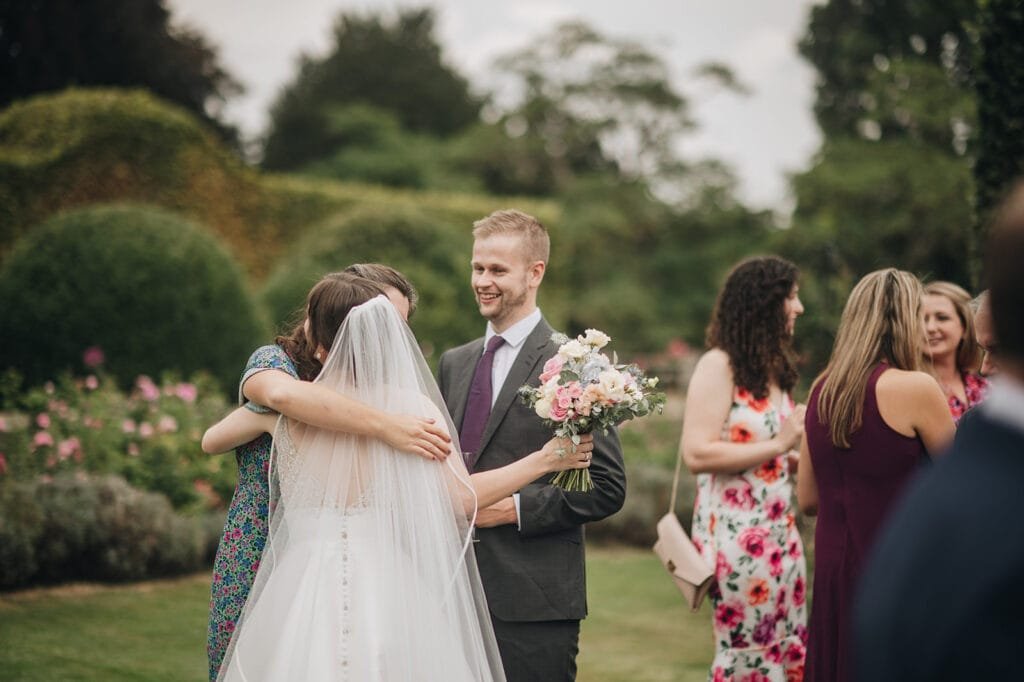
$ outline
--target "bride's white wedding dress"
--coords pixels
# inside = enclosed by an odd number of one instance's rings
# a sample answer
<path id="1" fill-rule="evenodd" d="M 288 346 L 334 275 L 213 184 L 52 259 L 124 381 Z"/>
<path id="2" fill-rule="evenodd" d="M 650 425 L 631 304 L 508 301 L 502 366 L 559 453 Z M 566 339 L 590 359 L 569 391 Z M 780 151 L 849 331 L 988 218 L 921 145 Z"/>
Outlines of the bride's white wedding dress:
<path id="1" fill-rule="evenodd" d="M 379 682 L 418 681 L 473 682 L 504 679 L 470 542 L 469 514 L 476 506 L 466 470 L 457 456 L 440 463 L 397 452 L 379 442 L 313 428 L 282 418 L 277 428 L 271 467 L 271 529 L 258 574 L 218 678 L 231 681 L 286 680 Z M 387 299 L 379 298 L 355 308 L 346 319 L 318 381 L 388 412 L 429 416 L 452 426 L 414 339 Z"/>

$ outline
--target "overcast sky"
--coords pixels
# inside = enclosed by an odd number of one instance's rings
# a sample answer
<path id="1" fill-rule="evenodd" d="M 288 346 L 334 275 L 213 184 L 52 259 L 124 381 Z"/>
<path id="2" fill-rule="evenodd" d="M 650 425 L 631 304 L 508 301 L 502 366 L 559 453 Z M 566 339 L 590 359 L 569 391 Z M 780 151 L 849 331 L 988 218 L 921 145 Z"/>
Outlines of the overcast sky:
<path id="1" fill-rule="evenodd" d="M 447 59 L 479 89 L 487 90 L 489 65 L 496 56 L 522 46 L 563 19 L 580 18 L 605 35 L 640 40 L 667 60 L 679 90 L 688 95 L 699 129 L 684 142 L 687 157 L 711 156 L 728 162 L 741 181 L 741 196 L 751 207 L 789 210 L 786 174 L 805 168 L 821 139 L 812 115 L 814 71 L 797 55 L 796 45 L 814 0 L 494 0 L 434 0 L 427 2 L 372 0 L 168 0 L 175 19 L 200 29 L 218 47 L 222 63 L 247 89 L 228 109 L 228 117 L 252 138 L 265 130 L 269 106 L 281 87 L 293 78 L 299 53 L 319 55 L 329 48 L 331 27 L 335 17 L 344 10 L 385 10 L 429 4 L 436 9 L 438 37 Z M 744 97 L 713 90 L 691 80 L 694 67 L 706 61 L 724 61 L 753 92 Z"/>

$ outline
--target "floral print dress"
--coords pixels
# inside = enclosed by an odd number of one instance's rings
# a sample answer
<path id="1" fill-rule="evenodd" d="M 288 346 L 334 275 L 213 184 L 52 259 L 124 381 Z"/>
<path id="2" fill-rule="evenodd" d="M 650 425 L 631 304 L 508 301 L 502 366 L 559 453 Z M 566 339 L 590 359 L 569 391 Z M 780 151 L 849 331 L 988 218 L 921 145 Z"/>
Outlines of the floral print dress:
<path id="1" fill-rule="evenodd" d="M 966 403 L 960 401 L 956 395 L 949 395 L 947 399 L 954 422 L 958 424 L 960 419 L 966 411 L 975 405 L 983 401 L 986 396 L 988 388 L 988 382 L 981 374 L 971 373 L 963 373 L 962 378 L 965 390 Z"/>
<path id="2" fill-rule="evenodd" d="M 716 583 L 710 591 L 716 652 L 709 675 L 709 681 L 802 681 L 806 646 L 806 570 L 803 549 L 792 505 L 792 481 L 784 454 L 738 474 L 698 474 L 691 539 L 709 564 L 715 567 Z M 750 391 L 738 387 L 734 390 L 732 406 L 723 428 L 722 439 L 738 443 L 768 440 L 778 433 L 781 421 L 791 414 L 795 404 L 785 393 L 779 409 L 768 399 L 756 399 Z"/>
<path id="3" fill-rule="evenodd" d="M 215 555 L 211 588 L 210 615 L 207 643 L 210 681 L 216 679 L 222 660 L 254 580 L 268 533 L 269 486 L 268 473 L 272 436 L 266 433 L 235 450 L 238 467 L 238 482 L 230 504 L 224 529 Z M 240 390 L 247 379 L 259 372 L 274 369 L 284 371 L 298 379 L 294 364 L 283 350 L 274 344 L 257 349 L 250 358 L 240 381 L 239 400 L 255 412 L 270 412 L 268 408 L 245 401 Z"/>

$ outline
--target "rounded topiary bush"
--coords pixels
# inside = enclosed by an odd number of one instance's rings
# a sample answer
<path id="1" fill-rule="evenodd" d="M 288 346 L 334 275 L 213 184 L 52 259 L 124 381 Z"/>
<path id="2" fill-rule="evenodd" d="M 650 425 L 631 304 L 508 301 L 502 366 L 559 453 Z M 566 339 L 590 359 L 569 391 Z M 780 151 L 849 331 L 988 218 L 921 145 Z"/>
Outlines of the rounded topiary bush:
<path id="1" fill-rule="evenodd" d="M 472 221 L 481 215 L 438 211 L 405 205 L 363 205 L 309 230 L 281 262 L 264 289 L 263 300 L 274 322 L 280 326 L 292 320 L 303 304 L 310 288 L 323 274 L 344 269 L 347 265 L 358 262 L 381 262 L 396 268 L 410 279 L 420 294 L 419 307 L 410 323 L 429 358 L 437 356 L 444 350 L 480 335 L 484 323 L 477 314 L 469 282 Z"/>
<path id="2" fill-rule="evenodd" d="M 265 273 L 277 252 L 277 241 L 288 224 L 264 202 L 268 193 L 257 172 L 245 166 L 199 119 L 187 111 L 144 90 L 124 90 L 109 88 L 73 88 L 18 100 L 0 112 L 0 260 L 16 240 L 57 212 L 102 203 L 126 201 L 157 205 L 190 216 L 207 225 L 237 250 L 239 261 L 252 273 Z"/>
<path id="3" fill-rule="evenodd" d="M 20 370 L 31 384 L 51 378 L 68 368 L 80 368 L 86 348 L 102 348 L 106 369 L 127 383 L 139 374 L 158 375 L 166 370 L 188 375 L 206 369 L 227 388 L 232 387 L 249 352 L 263 334 L 263 324 L 238 266 L 213 237 L 195 225 L 162 209 L 129 205 L 106 205 L 58 215 L 29 233 L 18 244 L 0 271 L 0 304 L 3 332 L 0 336 L 0 364 Z"/>

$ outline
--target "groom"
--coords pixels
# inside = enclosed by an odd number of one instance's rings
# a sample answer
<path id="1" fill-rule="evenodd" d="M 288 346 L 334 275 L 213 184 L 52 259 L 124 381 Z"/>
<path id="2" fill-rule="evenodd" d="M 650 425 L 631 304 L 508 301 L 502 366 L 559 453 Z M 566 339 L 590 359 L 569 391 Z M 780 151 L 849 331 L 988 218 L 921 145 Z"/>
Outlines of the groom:
<path id="1" fill-rule="evenodd" d="M 508 682 L 575 680 L 580 621 L 587 614 L 583 537 L 583 524 L 607 517 L 622 508 L 626 482 L 618 436 L 613 430 L 608 437 L 597 434 L 590 471 L 595 485 L 592 493 L 566 492 L 549 484 L 547 479 L 539 480 L 478 514 L 476 556 Z M 484 337 L 444 353 L 440 359 L 438 384 L 459 431 L 462 449 L 470 471 L 482 471 L 504 466 L 542 447 L 553 433 L 517 396 L 518 387 L 528 383 L 537 387 L 544 363 L 558 351 L 549 326 L 535 302 L 546 269 L 550 247 L 548 232 L 536 218 L 515 210 L 502 210 L 474 223 L 471 283 L 481 315 L 488 321 Z"/>

